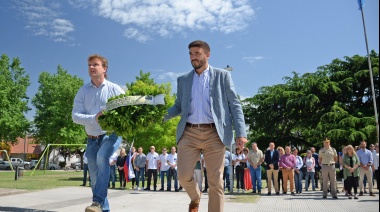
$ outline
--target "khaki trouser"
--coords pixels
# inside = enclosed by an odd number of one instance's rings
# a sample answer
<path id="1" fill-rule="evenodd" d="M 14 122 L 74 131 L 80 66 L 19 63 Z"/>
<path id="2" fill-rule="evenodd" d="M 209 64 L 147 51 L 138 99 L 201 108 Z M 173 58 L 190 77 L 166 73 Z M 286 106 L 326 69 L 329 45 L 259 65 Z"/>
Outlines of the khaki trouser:
<path id="1" fill-rule="evenodd" d="M 269 169 L 267 171 L 267 181 L 268 193 L 271 193 L 272 179 L 272 174 L 273 174 L 275 190 L 276 193 L 279 192 L 278 178 L 278 174 L 279 170 Z"/>
<path id="2" fill-rule="evenodd" d="M 289 170 L 288 170 L 284 168 L 285 169 L 282 169 L 283 182 L 283 186 L 284 192 L 287 192 L 288 187 L 287 184 L 289 179 L 290 182 L 290 192 L 294 192 L 294 171 L 293 169 Z"/>
<path id="3" fill-rule="evenodd" d="M 217 212 L 223 212 L 224 208 L 224 200 L 223 177 L 224 165 L 225 147 L 219 137 L 215 128 L 196 128 L 186 127 L 182 136 L 178 144 L 178 174 L 180 183 L 186 191 L 192 201 L 200 199 L 201 192 L 196 181 L 195 181 L 193 176 L 194 172 L 194 168 L 202 149 L 205 162 L 207 165 L 207 176 L 209 188 L 209 198 L 208 211 Z"/>
<path id="4" fill-rule="evenodd" d="M 329 165 L 323 165 L 322 163 L 322 170 L 321 168 L 322 173 L 323 185 L 323 196 L 327 196 L 328 191 L 329 187 L 328 181 L 330 181 L 330 187 L 331 187 L 330 191 L 332 196 L 337 196 L 336 181 L 336 175 L 335 164 Z"/>
<path id="5" fill-rule="evenodd" d="M 359 169 L 360 176 L 359 181 L 359 188 L 360 192 L 363 192 L 363 184 L 364 176 L 365 174 L 367 178 L 367 182 L 369 186 L 369 192 L 372 192 L 373 188 L 372 180 L 373 176 L 372 168 L 370 165 L 367 170 L 361 167 Z"/>

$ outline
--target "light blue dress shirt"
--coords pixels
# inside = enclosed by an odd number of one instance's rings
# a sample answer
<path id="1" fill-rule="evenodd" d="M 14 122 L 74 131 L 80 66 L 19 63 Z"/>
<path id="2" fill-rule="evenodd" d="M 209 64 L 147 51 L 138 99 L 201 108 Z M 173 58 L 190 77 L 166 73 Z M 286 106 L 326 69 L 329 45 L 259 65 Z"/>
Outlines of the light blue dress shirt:
<path id="1" fill-rule="evenodd" d="M 189 114 L 187 122 L 194 124 L 210 123 L 214 123 L 211 110 L 210 97 L 210 87 L 209 89 L 210 81 L 210 76 L 209 65 L 206 70 L 199 75 L 194 73 L 191 95 L 191 102 Z"/>
<path id="2" fill-rule="evenodd" d="M 125 93 L 123 89 L 118 85 L 106 80 L 98 87 L 97 87 L 90 82 L 81 87 L 76 95 L 74 100 L 74 104 L 72 112 L 72 118 L 75 123 L 85 126 L 85 130 L 88 135 L 96 136 L 101 135 L 106 133 L 106 131 L 102 130 L 95 118 L 98 112 L 105 109 L 106 104 L 109 98 Z"/>
<path id="3" fill-rule="evenodd" d="M 364 152 L 363 149 L 361 149 L 356 152 L 358 156 L 361 163 L 365 165 L 367 165 L 369 163 L 373 164 L 373 156 L 370 150 L 366 149 L 365 150 Z"/>

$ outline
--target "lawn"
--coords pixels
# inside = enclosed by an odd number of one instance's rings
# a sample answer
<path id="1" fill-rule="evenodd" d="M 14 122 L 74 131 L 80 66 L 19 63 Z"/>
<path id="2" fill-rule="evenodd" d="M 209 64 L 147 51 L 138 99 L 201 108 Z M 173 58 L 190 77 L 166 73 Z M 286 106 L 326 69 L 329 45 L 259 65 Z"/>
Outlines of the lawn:
<path id="1" fill-rule="evenodd" d="M 45 172 L 42 170 L 36 170 L 33 174 L 33 176 L 30 176 L 32 172 L 31 170 L 25 170 L 22 179 L 15 180 L 15 171 L 0 171 L 0 188 L 20 189 L 33 191 L 34 190 L 42 190 L 68 186 L 78 186 L 82 184 L 83 172 L 69 171 L 56 170 L 52 171 L 48 170 Z"/>

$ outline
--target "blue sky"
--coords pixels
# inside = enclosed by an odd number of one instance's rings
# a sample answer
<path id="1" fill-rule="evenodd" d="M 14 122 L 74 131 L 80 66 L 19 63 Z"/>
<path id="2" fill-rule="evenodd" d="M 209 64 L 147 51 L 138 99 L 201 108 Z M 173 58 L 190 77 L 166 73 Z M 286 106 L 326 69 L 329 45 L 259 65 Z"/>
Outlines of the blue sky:
<path id="1" fill-rule="evenodd" d="M 283 83 L 283 77 L 292 76 L 292 72 L 302 73 L 313 72 L 320 66 L 328 64 L 334 59 L 357 54 L 366 55 L 364 35 L 360 10 L 356 0 L 185 0 L 69 0 L 65 1 L 55 0 L 9 0 L 0 2 L 0 54 L 6 54 L 9 58 L 19 57 L 23 66 L 32 79 L 27 95 L 31 98 L 36 94 L 38 87 L 38 76 L 43 71 L 55 73 L 59 64 L 71 74 L 76 75 L 88 82 L 87 65 L 87 57 L 91 54 L 98 53 L 109 59 L 108 79 L 120 85 L 134 81 L 140 70 L 150 73 L 157 83 L 172 82 L 174 93 L 176 89 L 176 78 L 192 69 L 189 59 L 187 46 L 191 41 L 199 39 L 204 40 L 210 44 L 211 50 L 210 64 L 215 67 L 233 66 L 232 75 L 238 94 L 244 98 L 254 96 L 260 87 Z M 379 0 L 366 0 L 364 10 L 369 48 L 379 52 Z M 33 110 L 26 115 L 31 120 L 35 114 Z"/>

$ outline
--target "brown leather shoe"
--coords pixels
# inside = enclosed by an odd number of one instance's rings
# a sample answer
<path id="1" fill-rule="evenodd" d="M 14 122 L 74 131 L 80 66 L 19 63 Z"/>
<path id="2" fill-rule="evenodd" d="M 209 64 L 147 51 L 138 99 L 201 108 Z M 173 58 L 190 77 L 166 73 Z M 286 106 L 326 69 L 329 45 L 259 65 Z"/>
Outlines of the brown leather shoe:
<path id="1" fill-rule="evenodd" d="M 189 212 L 198 212 L 200 200 L 194 200 L 196 201 L 191 201 L 189 205 Z"/>

